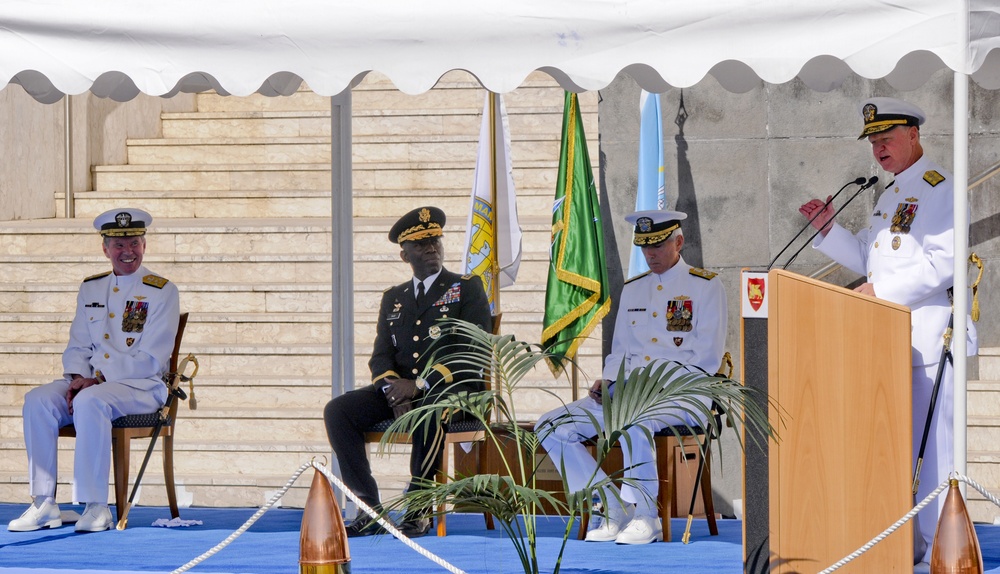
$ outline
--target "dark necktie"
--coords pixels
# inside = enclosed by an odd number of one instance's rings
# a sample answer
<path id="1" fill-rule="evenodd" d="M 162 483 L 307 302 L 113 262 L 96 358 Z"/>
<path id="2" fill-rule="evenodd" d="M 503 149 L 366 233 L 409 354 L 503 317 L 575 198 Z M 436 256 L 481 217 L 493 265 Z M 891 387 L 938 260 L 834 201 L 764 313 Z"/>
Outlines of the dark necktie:
<path id="1" fill-rule="evenodd" d="M 418 284 L 418 287 L 416 297 L 417 306 L 420 307 L 424 302 L 426 297 L 425 296 L 424 284 L 421 280 Z"/>

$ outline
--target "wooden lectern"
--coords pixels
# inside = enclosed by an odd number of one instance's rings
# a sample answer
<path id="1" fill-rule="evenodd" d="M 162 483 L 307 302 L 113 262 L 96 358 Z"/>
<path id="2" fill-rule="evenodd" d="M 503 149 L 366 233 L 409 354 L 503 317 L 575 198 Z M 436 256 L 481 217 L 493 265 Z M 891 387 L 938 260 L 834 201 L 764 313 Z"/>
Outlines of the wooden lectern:
<path id="1" fill-rule="evenodd" d="M 748 318 L 746 312 L 741 326 L 744 377 L 748 385 L 764 389 L 781 412 L 781 422 L 772 406 L 771 420 L 781 438 L 762 450 L 748 443 L 745 470 L 744 558 L 747 572 L 817 572 L 832 565 L 882 532 L 910 510 L 912 469 L 910 309 L 779 269 L 749 282 L 750 290 L 767 299 L 767 318 Z M 839 572 L 913 572 L 912 528 L 909 522 Z M 743 277 L 743 298 L 747 298 L 748 280 Z"/>

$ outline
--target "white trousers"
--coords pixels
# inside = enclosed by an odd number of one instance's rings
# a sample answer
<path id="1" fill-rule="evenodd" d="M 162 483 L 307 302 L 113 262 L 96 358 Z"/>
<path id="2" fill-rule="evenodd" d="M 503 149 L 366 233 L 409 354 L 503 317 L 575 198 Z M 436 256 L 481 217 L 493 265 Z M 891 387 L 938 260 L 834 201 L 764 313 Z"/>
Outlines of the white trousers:
<path id="1" fill-rule="evenodd" d="M 946 363 L 924 453 L 919 485 L 915 502 L 919 502 L 945 481 L 954 469 L 954 422 L 953 418 L 954 400 L 953 368 Z M 913 431 L 913 463 L 916 464 L 938 367 L 936 363 L 931 365 L 914 366 L 912 371 Z M 945 501 L 946 491 L 919 513 L 919 526 L 921 534 L 927 545 L 924 561 L 930 563 L 931 548 L 938 520 Z"/>
<path id="2" fill-rule="evenodd" d="M 565 478 L 570 492 L 575 492 L 608 477 L 582 443 L 597 434 L 604 426 L 602 406 L 589 396 L 544 414 L 536 425 L 536 430 L 542 438 L 541 443 L 560 473 L 565 467 Z M 680 411 L 672 412 L 668 410 L 655 418 L 632 427 L 627 431 L 628 441 L 623 438 L 618 441 L 623 453 L 624 477 L 636 481 L 635 486 L 625 483 L 621 490 L 621 499 L 636 505 L 636 515 L 657 516 L 658 481 L 655 460 L 655 446 L 646 436 L 642 428 L 654 433 L 668 426 L 686 424 L 694 426 L 703 424 Z"/>
<path id="3" fill-rule="evenodd" d="M 74 413 L 70 415 L 65 397 L 70 381 L 63 379 L 31 389 L 25 396 L 23 411 L 23 427 L 29 467 L 30 496 L 55 496 L 57 477 L 58 432 L 60 427 L 73 423 L 76 427 L 73 501 L 81 503 L 107 503 L 111 458 L 111 420 L 125 415 L 150 413 L 158 409 L 166 400 L 166 387 L 162 386 L 152 391 L 143 391 L 115 382 L 107 382 L 89 387 L 79 392 L 73 401 Z"/>

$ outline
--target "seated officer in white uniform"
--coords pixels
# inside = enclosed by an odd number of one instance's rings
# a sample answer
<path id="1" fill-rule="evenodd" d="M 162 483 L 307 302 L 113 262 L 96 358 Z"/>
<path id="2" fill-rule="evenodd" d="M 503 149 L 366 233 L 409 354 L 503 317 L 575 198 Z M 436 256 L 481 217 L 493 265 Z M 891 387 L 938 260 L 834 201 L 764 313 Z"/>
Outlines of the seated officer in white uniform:
<path id="1" fill-rule="evenodd" d="M 926 115 L 916 106 L 899 99 L 877 97 L 861 102 L 860 111 L 865 125 L 859 139 L 868 139 L 874 158 L 884 170 L 894 175 L 877 201 L 868 226 L 853 234 L 832 219 L 836 209 L 815 198 L 798 209 L 821 232 L 813 244 L 816 249 L 867 279 L 854 291 L 910 307 L 911 312 L 913 457 L 916 462 L 944 342 L 943 337 L 952 312 L 950 293 L 954 280 L 953 175 L 924 155 L 920 140 L 920 127 Z M 953 371 L 949 365 L 944 370 L 924 456 L 917 501 L 922 500 L 943 482 L 954 468 Z M 934 534 L 945 497 L 938 497 L 937 504 L 928 505 L 918 516 L 923 545 L 917 540 L 916 548 L 926 547 L 921 561 L 929 562 Z M 960 329 L 963 319 L 967 324 L 967 350 L 970 357 L 977 353 L 976 330 L 967 309 L 956 315 L 955 327 Z"/>
<path id="2" fill-rule="evenodd" d="M 146 243 L 145 232 L 152 220 L 149 214 L 141 210 L 127 208 L 108 211 L 93 221 L 103 239 L 103 250 L 113 270 L 85 278 L 78 292 L 76 313 L 70 328 L 69 341 L 62 358 L 63 378 L 30 390 L 24 398 L 23 424 L 29 471 L 31 506 L 8 526 L 8 531 L 29 531 L 62 526 L 61 512 L 54 499 L 57 476 L 57 444 L 59 428 L 73 423 L 76 429 L 73 500 L 87 505 L 75 528 L 78 533 L 108 530 L 113 523 L 108 505 L 111 450 L 111 421 L 120 416 L 154 412 L 164 404 L 168 393 L 164 381 L 179 321 L 179 300 L 176 286 L 142 266 Z"/>
<path id="3" fill-rule="evenodd" d="M 621 293 L 610 354 L 605 359 L 603 379 L 613 383 L 623 365 L 625 374 L 654 362 L 671 360 L 715 374 L 723 356 L 727 325 L 727 315 L 724 288 L 716 274 L 687 265 L 680 254 L 684 241 L 680 222 L 687 218 L 683 212 L 655 210 L 634 212 L 624 219 L 635 226 L 633 244 L 640 246 L 650 271 L 627 281 Z M 627 484 L 621 488 L 620 498 L 629 504 L 623 508 L 615 494 L 605 491 L 607 506 L 603 516 L 592 521 L 586 541 L 615 541 L 620 544 L 643 544 L 662 539 L 662 528 L 657 516 L 656 500 L 658 489 L 654 446 L 638 426 L 629 430 L 631 444 L 621 439 L 626 477 L 637 481 L 638 488 Z M 571 491 L 577 491 L 606 477 L 582 442 L 597 433 L 587 412 L 603 426 L 601 380 L 597 380 L 590 389 L 589 396 L 544 414 L 536 426 L 542 439 L 542 444 L 558 469 L 565 468 L 567 485 Z M 674 424 L 704 425 L 704 421 L 695 420 L 688 413 L 668 411 L 656 419 L 641 424 L 652 433 Z"/>

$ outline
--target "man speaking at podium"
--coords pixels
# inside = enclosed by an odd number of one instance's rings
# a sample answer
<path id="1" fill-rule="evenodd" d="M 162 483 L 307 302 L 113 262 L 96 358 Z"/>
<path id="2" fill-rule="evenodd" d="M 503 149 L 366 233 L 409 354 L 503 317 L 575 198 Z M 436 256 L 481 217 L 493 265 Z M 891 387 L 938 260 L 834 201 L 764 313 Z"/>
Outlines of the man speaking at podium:
<path id="1" fill-rule="evenodd" d="M 924 156 L 920 140 L 920 127 L 926 116 L 918 107 L 898 99 L 875 97 L 867 100 L 860 106 L 865 126 L 858 140 L 868 138 L 875 159 L 882 168 L 895 176 L 879 198 L 869 219 L 869 226 L 853 235 L 833 220 L 834 207 L 815 198 L 798 209 L 820 232 L 813 246 L 847 268 L 865 276 L 865 281 L 854 291 L 910 307 L 911 313 L 912 379 L 914 462 L 917 457 L 951 312 L 951 290 L 953 283 L 954 239 L 953 216 L 953 179 L 951 173 Z M 953 372 L 949 364 L 945 366 L 925 452 L 917 500 L 921 500 L 945 480 L 954 466 Z M 936 505 L 930 505 L 920 513 L 919 531 L 926 544 L 925 562 L 929 562 L 934 533 L 944 498 L 939 496 Z M 970 318 L 968 322 L 968 352 L 970 356 L 977 353 L 975 328 Z"/>

